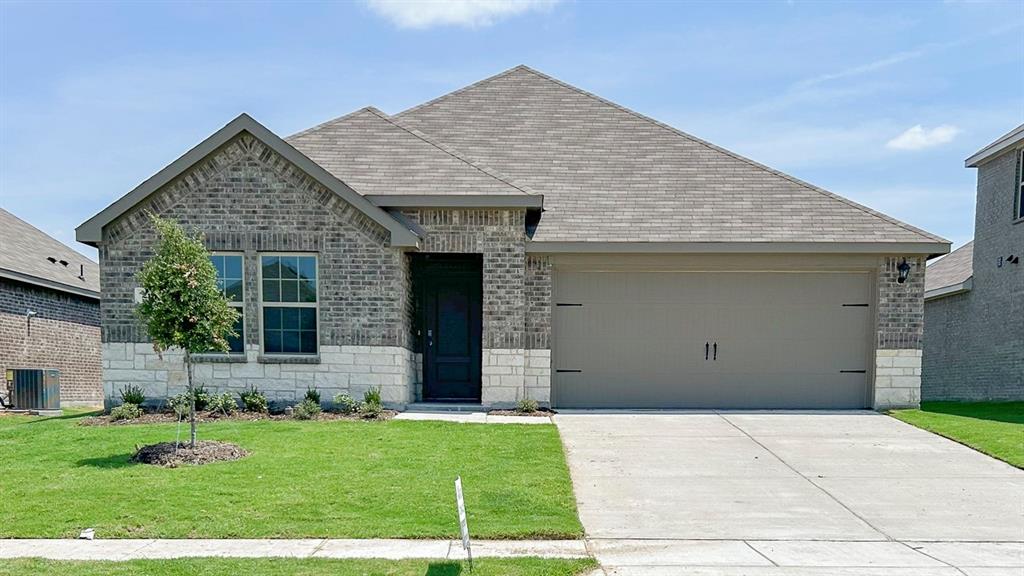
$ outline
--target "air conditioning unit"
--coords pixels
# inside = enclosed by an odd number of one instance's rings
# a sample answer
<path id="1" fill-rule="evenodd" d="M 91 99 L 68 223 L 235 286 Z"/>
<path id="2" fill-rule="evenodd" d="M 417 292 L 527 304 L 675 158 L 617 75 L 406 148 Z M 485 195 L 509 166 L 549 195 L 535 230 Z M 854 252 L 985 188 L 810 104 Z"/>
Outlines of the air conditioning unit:
<path id="1" fill-rule="evenodd" d="M 19 410 L 60 410 L 60 371 L 55 369 L 13 369 L 6 372 L 13 408 Z"/>

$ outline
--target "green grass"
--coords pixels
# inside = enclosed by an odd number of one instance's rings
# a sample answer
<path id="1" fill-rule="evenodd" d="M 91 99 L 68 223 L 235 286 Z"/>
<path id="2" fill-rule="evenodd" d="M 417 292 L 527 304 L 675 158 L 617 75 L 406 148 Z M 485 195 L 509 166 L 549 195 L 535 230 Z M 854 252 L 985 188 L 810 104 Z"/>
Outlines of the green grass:
<path id="1" fill-rule="evenodd" d="M 251 451 L 251 455 L 238 461 L 170 469 L 130 463 L 135 446 L 175 439 L 175 424 L 79 427 L 80 413 L 57 418 L 0 417 L 0 537 L 75 537 L 82 528 L 95 527 L 97 538 L 387 537 L 450 538 L 458 535 L 453 482 L 458 474 L 463 478 L 470 531 L 474 538 L 581 538 L 582 532 L 559 436 L 553 425 L 496 425 L 401 421 L 377 422 L 347 421 L 233 421 L 200 424 L 199 438 L 234 442 Z"/>
<path id="2" fill-rule="evenodd" d="M 0 576 L 44 575 L 59 576 L 192 576 L 200 573 L 206 576 L 236 576 L 240 574 L 255 576 L 377 576 L 519 576 L 575 576 L 597 566 L 593 559 L 544 559 L 532 558 L 500 559 L 486 558 L 475 561 L 472 573 L 465 562 L 430 560 L 405 560 L 401 561 L 377 560 L 188 558 L 171 560 L 135 560 L 122 562 L 86 561 L 6 560 L 0 563 Z"/>
<path id="3" fill-rule="evenodd" d="M 1024 468 L 1024 402 L 980 403 L 924 402 L 920 409 L 891 411 L 891 415 L 905 422 L 954 440 L 1020 468 Z"/>

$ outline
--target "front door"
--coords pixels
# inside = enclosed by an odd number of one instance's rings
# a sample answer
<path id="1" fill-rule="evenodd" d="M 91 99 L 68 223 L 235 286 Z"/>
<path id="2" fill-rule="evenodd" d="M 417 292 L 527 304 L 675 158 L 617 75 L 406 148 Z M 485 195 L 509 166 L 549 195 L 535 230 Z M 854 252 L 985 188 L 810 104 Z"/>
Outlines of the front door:
<path id="1" fill-rule="evenodd" d="M 419 273 L 413 282 L 419 280 L 422 318 L 420 329 L 424 364 L 424 401 L 480 402 L 481 396 L 482 277 L 480 257 L 467 257 L 430 255 L 420 262 Z"/>

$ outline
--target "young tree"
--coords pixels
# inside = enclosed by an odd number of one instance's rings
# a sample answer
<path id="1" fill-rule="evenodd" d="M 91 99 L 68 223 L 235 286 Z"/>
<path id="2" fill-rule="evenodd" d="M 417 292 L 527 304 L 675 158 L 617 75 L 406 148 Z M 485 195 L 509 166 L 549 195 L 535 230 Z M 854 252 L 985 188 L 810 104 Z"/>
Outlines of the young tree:
<path id="1" fill-rule="evenodd" d="M 143 291 L 142 301 L 136 311 L 145 324 L 157 354 L 171 348 L 183 349 L 187 378 L 187 391 L 191 400 L 190 413 L 190 446 L 195 449 L 196 435 L 195 404 L 192 355 L 198 353 L 229 350 L 228 337 L 235 336 L 233 329 L 238 314 L 218 288 L 215 268 L 205 247 L 201 233 L 188 234 L 173 220 L 161 218 L 150 213 L 149 217 L 157 233 L 158 239 L 154 257 L 146 262 L 137 277 Z"/>

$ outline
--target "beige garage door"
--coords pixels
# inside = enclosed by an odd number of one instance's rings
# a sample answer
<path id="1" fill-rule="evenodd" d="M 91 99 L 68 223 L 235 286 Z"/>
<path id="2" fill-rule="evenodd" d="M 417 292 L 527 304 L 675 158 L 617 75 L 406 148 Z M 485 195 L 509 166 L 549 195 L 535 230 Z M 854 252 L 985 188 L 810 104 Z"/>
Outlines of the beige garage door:
<path id="1" fill-rule="evenodd" d="M 866 273 L 692 272 L 594 272 L 566 271 L 556 274 L 554 301 L 554 402 L 557 407 L 796 408 L 859 408 L 868 406 L 868 348 L 873 315 L 870 276 Z"/>

